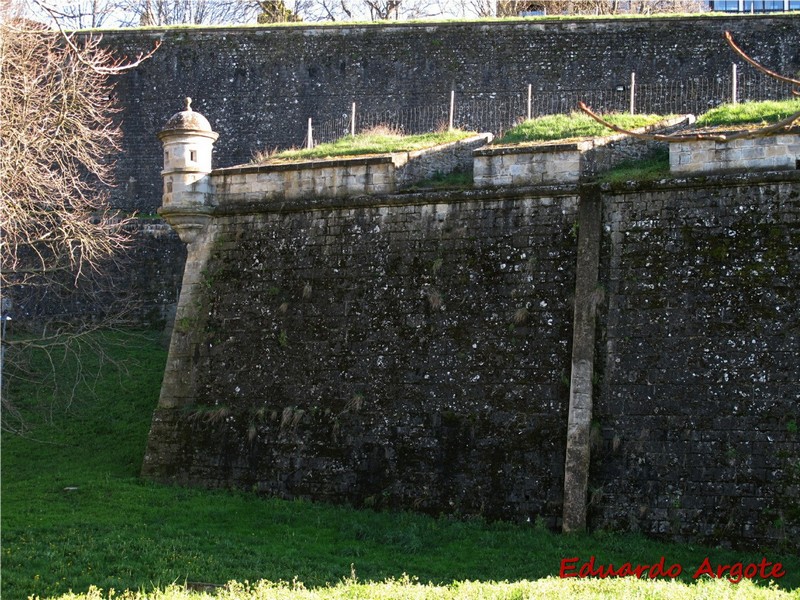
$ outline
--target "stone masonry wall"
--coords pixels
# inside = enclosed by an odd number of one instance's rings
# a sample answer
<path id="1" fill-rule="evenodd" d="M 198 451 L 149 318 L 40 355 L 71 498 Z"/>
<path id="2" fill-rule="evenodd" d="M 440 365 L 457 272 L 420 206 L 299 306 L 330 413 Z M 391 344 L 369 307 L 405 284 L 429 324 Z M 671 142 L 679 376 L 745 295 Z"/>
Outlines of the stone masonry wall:
<path id="1" fill-rule="evenodd" d="M 404 163 L 399 166 L 396 173 L 397 189 L 402 189 L 410 187 L 419 182 L 433 178 L 439 175 L 445 175 L 455 172 L 471 172 L 473 168 L 473 151 L 491 142 L 493 137 L 492 133 L 484 133 L 458 141 L 441 145 L 436 147 L 408 152 Z"/>
<path id="2" fill-rule="evenodd" d="M 109 318 L 137 326 L 160 327 L 171 320 L 171 313 L 177 301 L 186 253 L 186 249 L 170 226 L 159 219 L 137 219 L 126 229 L 131 238 L 128 248 L 116 253 L 113 260 L 108 261 L 97 270 L 85 274 L 76 287 L 72 274 L 67 273 L 63 285 L 40 288 L 21 286 L 10 291 L 12 326 L 24 329 L 36 329 L 48 323 L 80 319 L 97 320 Z"/>
<path id="3" fill-rule="evenodd" d="M 312 196 L 319 198 L 337 198 L 367 194 L 385 194 L 397 191 L 439 174 L 448 174 L 455 171 L 472 171 L 473 150 L 491 141 L 491 134 L 485 134 L 421 150 L 369 156 L 307 161 L 238 166 L 214 171 L 211 175 L 211 184 L 217 196 L 247 201 L 295 200 Z"/>
<path id="4" fill-rule="evenodd" d="M 593 146 L 590 140 L 575 142 L 542 143 L 534 145 L 519 145 L 491 147 L 475 151 L 473 175 L 475 186 L 479 188 L 497 186 L 511 186 L 562 183 L 576 183 L 581 178 L 582 154 Z"/>
<path id="5" fill-rule="evenodd" d="M 598 199 L 598 188 L 559 187 L 427 193 L 258 204 L 222 199 L 192 258 L 173 342 L 165 383 L 177 392 L 162 398 L 154 418 L 142 473 L 157 480 L 254 489 L 266 494 L 428 511 L 544 521 L 553 528 L 561 525 L 579 197 Z M 751 547 L 780 546 L 796 550 L 800 534 L 800 336 L 798 278 L 800 274 L 800 173 L 719 176 L 601 190 L 604 203 L 599 273 L 595 385 L 589 500 L 589 526 L 632 530 L 673 539 Z"/>
<path id="6" fill-rule="evenodd" d="M 599 376 L 594 417 L 596 425 L 590 486 L 592 523 L 597 526 L 637 530 L 674 539 L 763 547 L 777 542 L 796 549 L 800 531 L 800 293 L 800 177 L 787 175 L 757 184 L 736 177 L 710 179 L 699 185 L 675 185 L 667 189 L 610 193 L 606 199 L 601 279 L 607 298 L 597 355 L 605 372 Z"/>
<path id="7" fill-rule="evenodd" d="M 184 96 L 192 96 L 195 109 L 206 116 L 220 136 L 214 152 L 215 168 L 247 163 L 255 152 L 302 145 L 309 116 L 320 122 L 349 115 L 352 101 L 359 100 L 361 110 L 415 109 L 449 102 L 450 89 L 456 91 L 456 99 L 489 99 L 492 94 L 525 93 L 530 83 L 535 91 L 606 89 L 628 84 L 632 70 L 641 84 L 701 78 L 726 78 L 735 59 L 721 36 L 726 29 L 756 59 L 782 73 L 793 74 L 800 70 L 800 18 L 782 15 L 607 20 L 533 21 L 270 27 L 118 31 L 104 32 L 104 42 L 126 56 L 135 56 L 159 39 L 164 43 L 152 59 L 119 78 L 116 91 L 122 105 L 123 151 L 117 164 L 120 187 L 115 200 L 118 206 L 152 212 L 160 204 L 162 153 L 156 134 L 171 115 L 181 108 Z M 576 107 L 565 104 L 557 110 L 568 112 Z"/>
<path id="8" fill-rule="evenodd" d="M 717 142 L 705 140 L 689 141 L 670 145 L 670 170 L 675 173 L 694 173 L 739 170 L 779 170 L 800 168 L 800 128 L 796 132 L 759 138 L 735 140 L 730 142 Z"/>
<path id="9" fill-rule="evenodd" d="M 354 195 L 389 193 L 395 189 L 395 166 L 391 155 L 309 161 L 301 163 L 258 165 L 247 165 L 215 170 L 210 177 L 216 195 L 220 198 L 235 197 L 241 200 L 261 201 L 292 200 L 312 196 L 326 198 L 344 197 Z"/>
<path id="10" fill-rule="evenodd" d="M 530 194 L 490 195 L 472 192 L 441 196 L 409 194 L 311 206 L 306 202 L 264 206 L 259 214 L 242 214 L 236 205 L 223 202 L 216 219 L 212 255 L 203 269 L 195 319 L 177 320 L 176 334 L 198 332 L 193 350 L 194 402 L 157 410 L 144 472 L 157 478 L 217 486 L 238 486 L 284 497 L 299 497 L 367 505 L 512 518 L 541 516 L 554 527 L 560 515 L 568 377 L 571 302 L 575 263 L 573 228 L 577 198 L 558 189 Z"/>
<path id="11" fill-rule="evenodd" d="M 664 142 L 644 141 L 622 133 L 603 137 L 581 139 L 573 141 L 561 141 L 489 146 L 474 151 L 474 182 L 476 187 L 565 183 L 576 183 L 613 168 L 626 161 L 641 159 L 661 150 L 666 151 L 668 145 Z M 635 129 L 636 133 L 672 134 L 689 127 L 689 118 L 679 116 L 664 120 L 656 124 Z"/>

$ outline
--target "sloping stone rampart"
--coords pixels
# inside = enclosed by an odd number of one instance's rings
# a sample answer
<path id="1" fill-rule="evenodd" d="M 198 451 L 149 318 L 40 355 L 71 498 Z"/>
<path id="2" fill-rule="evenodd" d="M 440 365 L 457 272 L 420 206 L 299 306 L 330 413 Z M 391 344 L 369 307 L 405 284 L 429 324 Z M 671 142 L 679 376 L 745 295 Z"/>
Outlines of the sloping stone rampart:
<path id="1" fill-rule="evenodd" d="M 600 278 L 607 299 L 601 315 L 597 351 L 599 365 L 590 487 L 593 491 L 589 520 L 597 526 L 643 531 L 681 541 L 698 539 L 713 544 L 746 544 L 756 548 L 778 543 L 797 549 L 800 532 L 800 311 L 800 287 L 800 179 L 795 171 L 785 175 L 709 176 L 695 184 L 611 193 L 606 196 Z"/>
<path id="2" fill-rule="evenodd" d="M 345 501 L 364 506 L 410 507 L 431 512 L 480 513 L 497 516 L 541 515 L 554 526 L 560 514 L 563 448 L 561 431 L 568 391 L 570 298 L 575 259 L 571 233 L 578 201 L 573 190 L 553 190 L 503 196 L 467 193 L 445 198 L 421 194 L 350 199 L 310 206 L 305 201 L 271 204 L 222 204 L 206 236 L 212 251 L 205 263 L 192 264 L 191 281 L 200 281 L 180 303 L 195 308 L 175 322 L 180 356 L 196 358 L 171 374 L 181 391 L 189 385 L 195 393 L 164 396 L 156 413 L 144 468 L 146 476 L 213 486 L 240 486 L 279 496 Z"/>
<path id="3" fill-rule="evenodd" d="M 580 374 L 585 387 L 593 384 L 594 406 L 589 428 L 588 526 L 635 530 L 672 539 L 752 547 L 780 544 L 796 549 L 800 534 L 800 480 L 798 312 L 800 173 L 718 176 L 618 188 L 559 186 L 261 202 L 225 202 L 212 209 L 205 230 L 191 245 L 162 398 L 154 417 L 142 473 L 149 478 L 215 487 L 239 487 L 277 496 L 533 521 L 540 517 L 552 528 L 562 524 L 569 387 L 572 373 L 579 204 L 589 197 L 603 205 L 597 289 L 580 292 L 598 310 L 594 370 Z"/>

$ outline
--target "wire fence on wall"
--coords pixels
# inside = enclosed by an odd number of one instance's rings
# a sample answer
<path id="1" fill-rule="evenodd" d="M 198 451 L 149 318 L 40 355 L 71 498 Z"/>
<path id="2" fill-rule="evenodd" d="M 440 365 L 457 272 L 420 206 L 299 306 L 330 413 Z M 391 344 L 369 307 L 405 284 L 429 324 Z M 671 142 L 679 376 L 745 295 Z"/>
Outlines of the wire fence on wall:
<path id="1" fill-rule="evenodd" d="M 736 87 L 733 83 L 733 73 L 726 76 L 674 81 L 659 81 L 639 84 L 633 78 L 630 84 L 609 89 L 581 89 L 549 91 L 536 90 L 534 86 L 521 86 L 521 90 L 496 92 L 456 90 L 451 104 L 451 92 L 439 92 L 424 96 L 408 96 L 397 100 L 397 108 L 373 108 L 377 105 L 386 106 L 385 96 L 364 96 L 357 98 L 331 98 L 329 106 L 341 105 L 341 117 L 318 121 L 312 117 L 312 144 L 334 141 L 349 134 L 363 132 L 380 126 L 406 134 L 414 134 L 445 130 L 451 125 L 456 128 L 470 131 L 489 132 L 499 135 L 527 118 L 553 114 L 567 114 L 577 110 L 580 100 L 600 113 L 629 112 L 657 114 L 701 114 L 721 104 L 733 101 L 734 88 L 738 102 L 785 99 L 791 97 L 792 86 L 762 74 L 741 72 L 736 75 Z M 353 124 L 353 102 L 355 106 L 355 128 Z"/>

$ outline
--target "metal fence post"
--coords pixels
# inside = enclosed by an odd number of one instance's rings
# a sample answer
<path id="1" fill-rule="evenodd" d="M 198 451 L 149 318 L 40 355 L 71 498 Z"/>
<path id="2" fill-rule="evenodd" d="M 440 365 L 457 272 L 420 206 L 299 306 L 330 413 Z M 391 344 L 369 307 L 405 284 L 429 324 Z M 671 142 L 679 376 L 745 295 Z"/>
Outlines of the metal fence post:
<path id="1" fill-rule="evenodd" d="M 455 91 L 451 90 L 450 106 L 449 117 L 449 130 L 453 130 L 454 126 L 454 115 L 455 95 Z"/>
<path id="2" fill-rule="evenodd" d="M 532 115 L 532 84 L 528 84 L 527 110 L 527 119 L 531 121 Z"/>

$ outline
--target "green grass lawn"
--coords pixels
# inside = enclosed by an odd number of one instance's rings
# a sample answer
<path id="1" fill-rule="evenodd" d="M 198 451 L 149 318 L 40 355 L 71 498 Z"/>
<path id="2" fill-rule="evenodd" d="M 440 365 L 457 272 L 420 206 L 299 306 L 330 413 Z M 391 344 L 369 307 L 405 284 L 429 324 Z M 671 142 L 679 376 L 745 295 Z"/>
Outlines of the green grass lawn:
<path id="1" fill-rule="evenodd" d="M 283 151 L 267 156 L 256 156 L 255 162 L 291 161 L 398 152 L 409 152 L 461 140 L 476 135 L 476 132 L 468 132 L 455 129 L 447 131 L 410 135 L 404 135 L 383 127 L 379 127 L 353 136 L 348 135 L 333 142 L 320 144 L 310 149 L 296 149 Z"/>
<path id="2" fill-rule="evenodd" d="M 789 117 L 793 114 L 800 112 L 800 99 L 789 99 L 791 100 L 777 101 L 747 102 L 736 104 L 725 104 L 711 110 L 698 117 L 697 126 L 702 127 L 744 125 L 752 124 L 763 125 L 776 122 Z"/>
<path id="3" fill-rule="evenodd" d="M 547 115 L 524 121 L 508 131 L 501 137 L 495 140 L 493 144 L 510 144 L 530 142 L 562 140 L 587 137 L 596 137 L 610 135 L 615 133 L 580 111 L 566 114 Z M 611 123 L 627 129 L 632 129 L 656 123 L 667 118 L 660 115 L 634 115 L 618 113 L 602 115 Z"/>
<path id="4" fill-rule="evenodd" d="M 166 357 L 155 332 L 113 334 L 102 340 L 102 347 L 125 368 L 107 366 L 78 386 L 68 408 L 63 394 L 54 405 L 44 385 L 14 381 L 8 396 L 24 413 L 28 427 L 24 437 L 5 433 L 2 442 L 2 595 L 7 600 L 56 597 L 73 590 L 82 598 L 110 598 L 110 590 L 142 590 L 129 598 L 177 599 L 202 597 L 182 589 L 185 582 L 224 584 L 230 580 L 304 583 L 246 583 L 219 591 L 219 598 L 491 598 L 610 597 L 667 598 L 800 598 L 800 560 L 770 551 L 745 553 L 657 542 L 636 535 L 603 534 L 563 536 L 536 526 L 430 517 L 406 513 L 359 511 L 345 507 L 262 498 L 250 493 L 177 488 L 140 481 L 137 477 Z M 655 563 L 661 556 L 684 567 L 681 580 L 591 579 L 558 579 L 561 560 L 570 557 L 592 557 L 604 564 Z M 785 574 L 773 587 L 706 579 L 695 581 L 690 577 L 706 556 L 714 563 L 757 562 L 764 557 L 784 563 Z M 76 364 L 55 358 L 59 378 L 70 382 Z M 91 355 L 83 355 L 87 373 L 97 366 Z M 71 393 L 71 386 L 63 386 L 62 394 Z M 88 592 L 93 585 L 106 591 Z"/>

